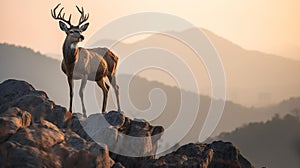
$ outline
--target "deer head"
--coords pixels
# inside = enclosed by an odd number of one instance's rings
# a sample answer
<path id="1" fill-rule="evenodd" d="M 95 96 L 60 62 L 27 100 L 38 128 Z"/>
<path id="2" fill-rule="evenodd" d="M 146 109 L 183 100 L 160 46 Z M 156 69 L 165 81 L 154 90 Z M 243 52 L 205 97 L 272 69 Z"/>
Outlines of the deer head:
<path id="1" fill-rule="evenodd" d="M 62 13 L 64 7 L 60 9 L 59 13 L 57 15 L 56 12 L 57 8 L 62 4 L 58 4 L 53 10 L 51 8 L 51 13 L 52 17 L 56 20 L 59 20 L 59 25 L 60 29 L 66 33 L 68 41 L 72 43 L 76 43 L 80 42 L 84 40 L 84 36 L 81 33 L 85 31 L 88 28 L 89 24 L 90 23 L 85 23 L 83 26 L 82 24 L 88 20 L 89 16 L 89 14 L 85 14 L 84 11 L 83 7 L 80 9 L 77 5 L 76 7 L 78 11 L 79 11 L 81 15 L 79 21 L 79 22 L 75 27 L 71 22 L 72 14 L 70 14 L 68 20 L 65 19 L 65 13 Z"/>

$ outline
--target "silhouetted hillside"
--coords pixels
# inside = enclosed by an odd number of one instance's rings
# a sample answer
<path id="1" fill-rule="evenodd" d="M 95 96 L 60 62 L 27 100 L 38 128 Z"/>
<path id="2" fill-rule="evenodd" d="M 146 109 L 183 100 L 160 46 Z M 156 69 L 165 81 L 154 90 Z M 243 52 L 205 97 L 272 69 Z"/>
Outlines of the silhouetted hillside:
<path id="1" fill-rule="evenodd" d="M 229 133 L 224 133 L 213 139 L 221 139 L 226 141 L 230 141 L 238 145 L 241 152 L 253 162 L 256 167 L 260 167 L 265 166 L 273 168 L 281 168 L 283 167 L 296 168 L 300 167 L 300 155 L 299 151 L 300 141 L 300 112 L 296 115 L 291 115 L 289 114 L 283 117 L 279 117 L 279 115 L 275 115 L 272 120 L 266 122 L 252 123 L 248 124 Z"/>
<path id="2" fill-rule="evenodd" d="M 291 97 L 291 98 L 284 100 L 277 104 L 275 104 L 265 107 L 260 108 L 260 110 L 270 114 L 274 114 L 274 113 L 278 114 L 282 117 L 286 115 L 286 114 L 295 113 L 299 108 L 300 110 L 300 97 Z"/>

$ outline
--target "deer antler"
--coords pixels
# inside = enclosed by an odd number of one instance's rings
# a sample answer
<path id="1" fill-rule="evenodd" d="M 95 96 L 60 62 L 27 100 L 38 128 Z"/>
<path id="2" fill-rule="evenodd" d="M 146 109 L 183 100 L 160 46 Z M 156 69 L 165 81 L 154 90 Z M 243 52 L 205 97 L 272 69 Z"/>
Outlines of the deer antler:
<path id="1" fill-rule="evenodd" d="M 60 20 L 66 23 L 71 27 L 72 26 L 71 21 L 72 14 L 69 15 L 69 19 L 67 20 L 64 18 L 65 14 L 64 12 L 61 16 L 62 10 L 63 12 L 64 7 L 63 6 L 57 15 L 56 12 L 57 8 L 62 4 L 60 3 L 52 10 L 51 8 L 51 13 L 52 17 L 56 20 Z"/>
<path id="2" fill-rule="evenodd" d="M 76 7 L 77 9 L 80 13 L 81 14 L 78 25 L 76 26 L 79 26 L 88 20 L 89 16 L 89 14 L 84 14 L 84 9 L 82 6 L 80 11 L 80 9 L 77 5 Z"/>

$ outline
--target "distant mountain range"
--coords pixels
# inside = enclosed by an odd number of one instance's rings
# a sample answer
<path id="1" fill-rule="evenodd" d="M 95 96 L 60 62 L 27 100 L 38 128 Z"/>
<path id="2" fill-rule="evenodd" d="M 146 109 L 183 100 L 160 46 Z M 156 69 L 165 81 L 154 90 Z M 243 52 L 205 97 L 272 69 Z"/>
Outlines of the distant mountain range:
<path id="1" fill-rule="evenodd" d="M 1 44 L 0 47 L 0 66 L 0 82 L 10 78 L 23 79 L 33 84 L 37 89 L 46 90 L 50 98 L 67 107 L 68 105 L 68 87 L 66 77 L 60 69 L 60 61 L 49 58 L 28 48 L 18 47 L 6 44 Z M 150 91 L 155 88 L 159 88 L 164 91 L 167 101 L 164 109 L 157 118 L 149 122 L 161 125 L 167 128 L 172 124 L 178 115 L 180 104 L 180 94 L 186 95 L 191 99 L 199 97 L 197 94 L 174 87 L 172 87 L 156 81 L 150 81 L 144 78 L 137 76 L 131 76 L 128 74 L 119 74 L 118 79 L 121 91 L 121 101 L 122 109 L 127 112 L 133 112 L 144 110 L 151 107 L 151 103 L 157 101 L 156 97 L 149 97 Z M 216 136 L 223 132 L 231 131 L 247 123 L 259 121 L 265 121 L 271 118 L 275 113 L 279 113 L 283 115 L 289 113 L 294 109 L 300 109 L 300 98 L 292 98 L 279 104 L 261 108 L 250 108 L 234 103 L 230 101 L 226 101 L 225 109 L 220 122 L 212 136 Z M 209 108 L 211 99 L 207 96 L 200 96 L 200 106 L 197 118 L 194 123 L 192 128 L 183 141 L 184 142 L 193 141 L 197 141 L 205 118 Z M 88 82 L 85 97 L 86 106 L 89 114 L 99 112 L 101 107 L 102 92 L 96 86 L 93 82 Z M 194 104 L 188 103 L 182 111 L 188 115 L 194 107 Z M 79 96 L 75 94 L 75 111 L 81 111 Z M 111 90 L 110 95 L 109 109 L 115 109 L 113 101 L 113 94 Z M 129 94 L 122 89 L 126 85 L 131 77 L 133 77 L 130 84 Z M 129 95 L 135 107 L 133 107 L 126 103 L 128 98 L 127 95 Z M 78 93 L 80 83 L 76 83 L 76 93 Z M 159 113 L 155 109 L 155 103 L 151 112 Z"/>
<path id="2" fill-rule="evenodd" d="M 268 54 L 257 51 L 246 50 L 235 44 L 223 38 L 216 35 L 208 30 L 202 29 L 208 38 L 216 49 L 220 56 L 223 64 L 227 81 L 227 98 L 235 102 L 248 106 L 264 106 L 277 103 L 284 99 L 300 96 L 300 80 L 299 76 L 300 68 L 300 61 L 290 59 L 276 55 Z M 177 41 L 179 40 L 160 34 L 154 34 L 146 38 L 132 43 L 125 43 L 119 42 L 114 46 L 112 48 L 115 53 L 124 58 L 132 54 L 139 54 L 145 58 L 149 58 L 153 57 L 153 54 L 158 54 L 161 56 L 161 60 L 164 60 L 165 52 L 159 52 L 153 53 L 149 52 L 136 52 L 142 49 L 147 49 L 150 47 L 158 47 L 172 52 L 188 63 L 196 77 L 201 83 L 201 93 L 209 96 L 210 88 L 209 76 L 206 71 L 204 64 L 195 60 L 191 57 L 197 57 L 190 48 Z M 187 37 L 195 41 L 200 40 L 201 39 L 193 39 L 198 30 L 197 28 L 179 32 L 168 32 L 178 37 Z M 94 46 L 106 46 L 111 43 L 111 40 L 104 39 L 94 42 L 89 42 Z M 154 80 L 157 78 L 161 81 L 168 84 L 168 82 L 158 77 L 155 73 L 148 75 L 147 79 Z M 96 33 L 93 37 L 93 39 L 103 39 Z M 188 90 L 190 88 L 183 88 Z"/>

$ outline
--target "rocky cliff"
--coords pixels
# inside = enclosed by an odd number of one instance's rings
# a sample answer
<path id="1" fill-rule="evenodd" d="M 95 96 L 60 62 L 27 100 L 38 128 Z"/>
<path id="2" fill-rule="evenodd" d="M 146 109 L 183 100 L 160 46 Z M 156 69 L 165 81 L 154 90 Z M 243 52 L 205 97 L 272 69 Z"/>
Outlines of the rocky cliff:
<path id="1" fill-rule="evenodd" d="M 154 159 L 159 140 L 165 128 L 159 126 L 153 126 L 146 121 L 139 119 L 131 119 L 127 117 L 123 113 L 112 111 L 105 114 L 95 114 L 91 115 L 87 118 L 83 118 L 81 114 L 76 113 L 70 114 L 65 107 L 61 107 L 50 100 L 45 92 L 35 90 L 33 86 L 24 81 L 12 80 L 7 80 L 0 84 L 0 166 L 3 167 L 252 167 L 251 163 L 242 156 L 237 148 L 230 143 L 225 143 L 220 141 L 209 144 L 188 144 L 181 147 L 176 151 L 158 159 Z"/>

